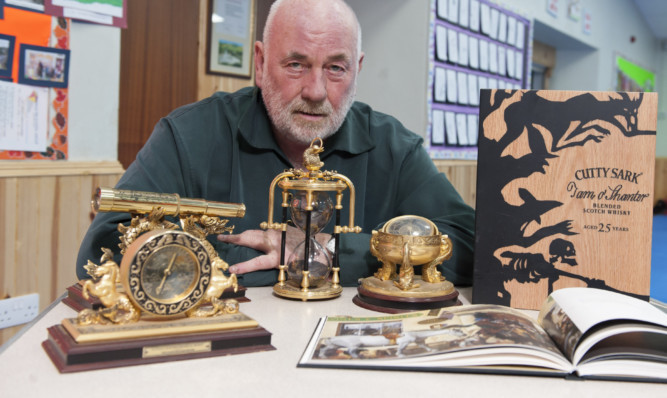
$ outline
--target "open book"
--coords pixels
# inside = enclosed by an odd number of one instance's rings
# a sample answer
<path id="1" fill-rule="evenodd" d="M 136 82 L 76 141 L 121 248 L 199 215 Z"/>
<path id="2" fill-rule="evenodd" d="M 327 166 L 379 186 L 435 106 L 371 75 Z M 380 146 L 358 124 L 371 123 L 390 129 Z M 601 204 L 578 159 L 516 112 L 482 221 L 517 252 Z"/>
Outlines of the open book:
<path id="1" fill-rule="evenodd" d="M 621 294 L 593 288 L 565 288 L 552 293 L 541 308 L 538 318 L 505 306 L 479 304 L 375 317 L 325 317 L 321 319 L 299 363 L 298 367 L 323 367 L 531 374 L 606 379 L 667 382 L 667 314 L 647 302 Z"/>

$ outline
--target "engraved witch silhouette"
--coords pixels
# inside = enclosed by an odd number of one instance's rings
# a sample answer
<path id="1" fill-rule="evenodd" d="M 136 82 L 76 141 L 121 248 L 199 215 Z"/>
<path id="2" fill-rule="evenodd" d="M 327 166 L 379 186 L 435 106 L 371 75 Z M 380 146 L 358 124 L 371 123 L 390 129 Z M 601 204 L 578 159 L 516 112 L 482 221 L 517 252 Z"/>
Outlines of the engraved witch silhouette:
<path id="1" fill-rule="evenodd" d="M 580 94 L 563 101 L 554 101 L 540 95 L 540 91 L 483 90 L 481 99 L 478 174 L 493 177 L 478 182 L 477 229 L 476 237 L 474 302 L 511 305 L 511 294 L 505 287 L 506 282 L 532 283 L 547 280 L 550 294 L 555 281 L 562 277 L 575 278 L 583 281 L 589 286 L 609 288 L 604 281 L 582 277 L 561 267 L 576 266 L 574 246 L 564 238 L 579 233 L 574 230 L 572 220 L 565 220 L 549 225 L 542 225 L 543 214 L 563 206 L 562 202 L 555 200 L 540 200 L 527 188 L 519 188 L 514 191 L 519 202 L 510 203 L 504 190 L 513 181 L 528 177 L 535 173 L 547 174 L 550 160 L 559 157 L 559 153 L 588 143 L 597 144 L 618 131 L 627 137 L 655 134 L 655 131 L 638 130 L 637 116 L 644 94 L 632 98 L 626 93 L 617 93 L 616 97 L 602 100 L 589 93 Z M 483 128 L 486 118 L 499 116 L 500 111 L 506 127 L 505 132 Z M 517 144 L 521 139 L 529 150 L 519 157 L 508 154 L 511 146 Z M 549 260 L 542 254 L 531 248 L 539 242 L 551 244 Z M 562 265 L 556 268 L 556 260 Z"/>

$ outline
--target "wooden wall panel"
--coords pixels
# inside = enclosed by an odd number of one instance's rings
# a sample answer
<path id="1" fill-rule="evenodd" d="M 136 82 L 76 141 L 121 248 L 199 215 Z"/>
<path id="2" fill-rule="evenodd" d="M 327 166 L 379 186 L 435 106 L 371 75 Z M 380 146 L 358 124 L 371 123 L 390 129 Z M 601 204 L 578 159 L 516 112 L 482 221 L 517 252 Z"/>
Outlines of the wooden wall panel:
<path id="1" fill-rule="evenodd" d="M 444 173 L 452 184 L 457 190 L 467 204 L 474 208 L 476 200 L 476 182 L 477 168 L 476 161 L 452 160 L 442 160 L 436 159 L 434 162 L 438 170 Z"/>
<path id="2" fill-rule="evenodd" d="M 119 160 L 126 169 L 150 135 L 157 121 L 177 107 L 193 102 L 197 99 L 198 59 L 198 41 L 200 32 L 199 7 L 193 7 L 192 1 L 172 0 L 133 0 L 128 3 L 128 28 L 122 30 L 121 35 L 119 126 Z"/>
<path id="3" fill-rule="evenodd" d="M 80 243 L 92 219 L 90 202 L 93 191 L 98 186 L 114 186 L 124 171 L 117 162 L 53 162 L 0 162 L 0 298 L 19 296 L 38 292 L 40 312 L 64 292 L 66 288 L 76 282 L 75 263 Z M 4 342 L 21 329 L 21 325 L 0 330 L 0 343 Z"/>

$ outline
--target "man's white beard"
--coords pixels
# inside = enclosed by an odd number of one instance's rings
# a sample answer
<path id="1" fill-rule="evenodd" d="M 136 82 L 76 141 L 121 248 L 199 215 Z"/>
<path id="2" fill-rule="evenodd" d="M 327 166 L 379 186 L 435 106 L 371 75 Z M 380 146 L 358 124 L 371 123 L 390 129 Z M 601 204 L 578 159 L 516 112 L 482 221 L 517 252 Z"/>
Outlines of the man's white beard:
<path id="1" fill-rule="evenodd" d="M 290 141 L 309 146 L 313 139 L 318 138 L 324 139 L 334 134 L 344 122 L 346 116 L 354 101 L 356 89 L 356 80 L 350 88 L 339 109 L 335 110 L 327 99 L 320 103 L 316 103 L 304 100 L 299 95 L 285 105 L 278 90 L 275 86 L 273 80 L 267 74 L 262 91 L 262 96 L 276 133 Z M 301 118 L 294 112 L 302 112 L 323 115 L 327 116 L 319 121 L 309 121 Z"/>

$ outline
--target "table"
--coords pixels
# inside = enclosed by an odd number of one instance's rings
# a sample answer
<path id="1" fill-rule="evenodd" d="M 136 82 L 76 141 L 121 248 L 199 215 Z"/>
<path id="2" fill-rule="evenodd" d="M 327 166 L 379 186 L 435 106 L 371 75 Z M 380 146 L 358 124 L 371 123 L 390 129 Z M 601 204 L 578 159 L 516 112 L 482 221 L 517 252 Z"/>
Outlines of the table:
<path id="1" fill-rule="evenodd" d="M 61 303 L 55 303 L 21 331 L 17 338 L 7 343 L 0 352 L 0 396 L 5 397 L 130 397 L 268 397 L 386 397 L 476 397 L 489 396 L 512 397 L 625 397 L 639 394 L 643 397 L 667 397 L 667 384 L 564 380 L 560 378 L 446 373 L 297 368 L 297 363 L 320 317 L 326 315 L 377 316 L 382 314 L 359 307 L 351 302 L 357 289 L 345 288 L 341 297 L 332 300 L 306 302 L 287 300 L 274 296 L 270 287 L 248 288 L 246 295 L 252 301 L 241 304 L 241 311 L 254 319 L 273 334 L 272 343 L 276 350 L 238 355 L 198 359 L 66 374 L 60 374 L 42 349 L 41 344 L 47 337 L 47 328 L 76 315 L 75 311 Z M 460 290 L 462 303 L 469 303 L 470 287 Z"/>

